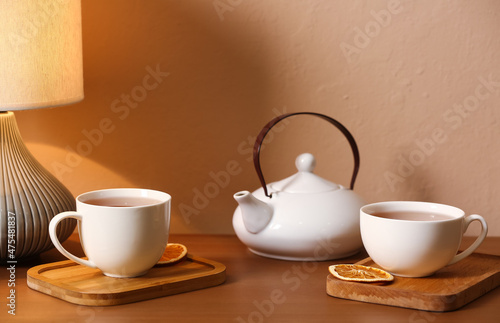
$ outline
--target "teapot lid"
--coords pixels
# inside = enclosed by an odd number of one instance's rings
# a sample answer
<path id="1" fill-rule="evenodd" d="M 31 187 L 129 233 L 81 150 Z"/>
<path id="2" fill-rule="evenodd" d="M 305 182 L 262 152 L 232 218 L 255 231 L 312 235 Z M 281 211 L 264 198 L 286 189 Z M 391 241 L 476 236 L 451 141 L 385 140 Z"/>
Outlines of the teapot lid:
<path id="1" fill-rule="evenodd" d="M 319 176 L 313 173 L 316 163 L 315 157 L 309 153 L 305 153 L 298 156 L 295 163 L 298 170 L 296 174 L 277 182 L 270 184 L 273 189 L 277 191 L 281 191 L 291 193 L 318 193 L 340 189 L 341 186 L 322 178 Z"/>

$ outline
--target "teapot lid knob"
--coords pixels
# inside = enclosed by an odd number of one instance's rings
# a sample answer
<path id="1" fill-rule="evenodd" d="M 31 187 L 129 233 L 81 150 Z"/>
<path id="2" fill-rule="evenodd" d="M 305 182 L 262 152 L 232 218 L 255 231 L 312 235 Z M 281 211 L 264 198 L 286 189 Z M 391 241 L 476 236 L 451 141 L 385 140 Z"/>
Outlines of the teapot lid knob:
<path id="1" fill-rule="evenodd" d="M 308 153 L 304 153 L 300 155 L 296 158 L 296 160 L 295 165 L 299 172 L 313 172 L 316 165 L 316 161 L 314 156 L 312 154 Z"/>
<path id="2" fill-rule="evenodd" d="M 298 156 L 295 161 L 298 172 L 280 181 L 276 182 L 270 184 L 270 187 L 277 192 L 296 193 L 317 193 L 328 192 L 340 189 L 340 185 L 331 182 L 313 173 L 316 163 L 315 157 L 309 153 L 305 153 Z"/>

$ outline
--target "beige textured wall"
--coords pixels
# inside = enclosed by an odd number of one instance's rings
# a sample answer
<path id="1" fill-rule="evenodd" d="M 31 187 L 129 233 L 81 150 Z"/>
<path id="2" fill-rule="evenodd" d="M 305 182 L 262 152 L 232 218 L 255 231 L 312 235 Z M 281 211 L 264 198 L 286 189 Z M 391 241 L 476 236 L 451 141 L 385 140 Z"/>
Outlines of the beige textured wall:
<path id="1" fill-rule="evenodd" d="M 163 190 L 173 195 L 172 232 L 232 233 L 233 193 L 243 189 L 256 190 L 259 184 L 249 157 L 253 138 L 267 121 L 282 112 L 313 111 L 323 113 L 339 120 L 354 134 L 361 152 L 361 169 L 355 189 L 370 202 L 386 200 L 417 200 L 441 202 L 461 207 L 468 213 L 481 213 L 490 224 L 490 235 L 500 235 L 499 187 L 500 181 L 500 68 L 500 1 L 448 1 L 216 0 L 182 1 L 84 0 L 83 4 L 85 100 L 77 105 L 47 110 L 20 112 L 16 114 L 24 138 L 38 159 L 62 180 L 75 195 L 90 190 L 108 187 L 143 187 Z M 262 157 L 266 179 L 274 181 L 293 174 L 295 156 L 308 150 L 318 157 L 317 173 L 340 184 L 348 185 L 352 168 L 349 146 L 338 131 L 324 122 L 310 117 L 295 117 L 279 128 L 269 140 Z"/>

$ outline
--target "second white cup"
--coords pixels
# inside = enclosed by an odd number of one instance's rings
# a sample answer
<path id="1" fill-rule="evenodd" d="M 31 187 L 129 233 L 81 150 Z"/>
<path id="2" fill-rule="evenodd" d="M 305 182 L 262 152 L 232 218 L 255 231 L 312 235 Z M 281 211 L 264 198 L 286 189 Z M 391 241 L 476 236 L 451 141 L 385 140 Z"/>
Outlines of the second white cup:
<path id="1" fill-rule="evenodd" d="M 68 258 L 82 265 L 99 269 L 107 276 L 124 278 L 144 275 L 151 268 L 155 265 L 162 255 L 167 245 L 169 232 L 171 196 L 167 193 L 151 190 L 130 188 L 132 189 L 109 189 L 90 192 L 79 195 L 76 199 L 77 211 L 64 212 L 54 217 L 50 222 L 49 229 L 50 238 L 57 249 Z M 76 257 L 63 248 L 57 237 L 57 224 L 65 218 L 73 218 L 79 221 L 78 225 L 81 243 L 88 260 Z"/>
<path id="2" fill-rule="evenodd" d="M 485 220 L 480 215 L 470 215 L 466 217 L 464 211 L 455 207 L 436 203 L 418 202 L 393 201 L 370 204 L 360 208 L 360 229 L 363 243 L 368 254 L 374 262 L 384 269 L 398 276 L 413 277 L 422 277 L 431 275 L 443 267 L 458 262 L 471 254 L 482 242 L 487 234 L 488 228 Z M 481 223 L 481 233 L 472 245 L 464 251 L 457 254 L 463 235 L 472 221 L 477 221 Z"/>

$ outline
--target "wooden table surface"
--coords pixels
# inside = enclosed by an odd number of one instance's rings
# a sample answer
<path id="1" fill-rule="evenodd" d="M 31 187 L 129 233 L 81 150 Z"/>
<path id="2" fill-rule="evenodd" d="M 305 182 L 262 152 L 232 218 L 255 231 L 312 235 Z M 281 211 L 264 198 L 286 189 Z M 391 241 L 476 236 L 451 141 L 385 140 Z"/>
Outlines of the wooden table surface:
<path id="1" fill-rule="evenodd" d="M 391 322 L 497 322 L 500 315 L 500 287 L 456 311 L 439 313 L 358 302 L 331 297 L 326 294 L 326 278 L 328 274 L 328 266 L 337 263 L 353 263 L 366 257 L 364 252 L 346 259 L 322 262 L 290 262 L 264 258 L 253 254 L 233 235 L 172 235 L 170 241 L 185 244 L 191 254 L 217 261 L 227 266 L 227 280 L 223 285 L 201 290 L 123 305 L 103 307 L 89 307 L 72 304 L 30 289 L 26 283 L 26 273 L 29 268 L 40 264 L 67 260 L 54 249 L 28 262 L 17 262 L 15 269 L 15 284 L 16 316 L 9 315 L 7 305 L 9 272 L 5 266 L 1 269 L 0 280 L 1 291 L 0 322 L 158 322 L 162 321 L 175 322 Z M 479 247 L 478 252 L 500 255 L 500 237 L 490 237 Z M 73 234 L 63 245 L 68 251 L 83 256 L 77 235 Z M 466 239 L 464 244 L 470 243 L 470 239 Z"/>

